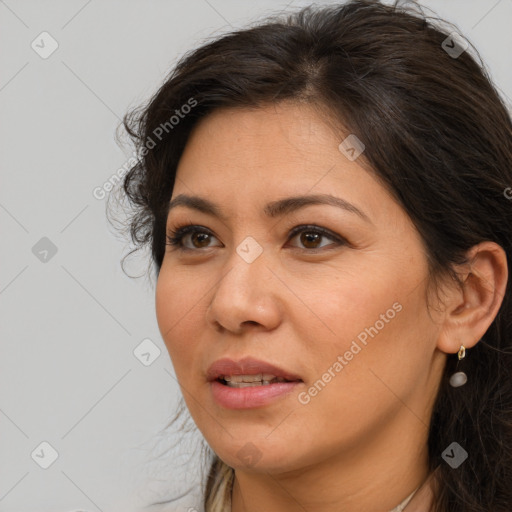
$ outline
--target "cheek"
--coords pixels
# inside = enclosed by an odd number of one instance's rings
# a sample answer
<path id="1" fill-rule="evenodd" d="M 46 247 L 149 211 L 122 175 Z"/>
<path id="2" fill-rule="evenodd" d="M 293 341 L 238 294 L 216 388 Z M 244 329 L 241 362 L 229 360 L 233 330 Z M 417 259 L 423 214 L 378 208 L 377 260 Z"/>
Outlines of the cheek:
<path id="1" fill-rule="evenodd" d="M 194 330 L 200 329 L 197 314 L 205 314 L 199 311 L 201 307 L 200 300 L 205 288 L 192 283 L 178 272 L 169 272 L 162 268 L 156 285 L 155 298 L 155 308 L 158 326 L 163 340 L 166 346 L 177 373 L 182 368 L 187 366 L 187 362 L 192 356 L 196 345 L 199 341 L 199 335 L 194 336 Z"/>
<path id="2" fill-rule="evenodd" d="M 157 321 L 162 338 L 166 344 L 172 332 L 173 322 L 176 318 L 178 313 L 177 308 L 178 301 L 176 301 L 176 297 L 172 281 L 166 278 L 166 273 L 161 269 L 156 285 L 155 296 L 155 309 Z"/>
<path id="3" fill-rule="evenodd" d="M 332 432 L 333 437 L 339 436 L 339 426 L 343 426 L 343 439 L 356 443 L 362 432 L 370 431 L 376 423 L 387 421 L 403 407 L 402 403 L 410 403 L 412 397 L 426 380 L 428 372 L 423 356 L 427 342 L 420 346 L 428 335 L 426 322 L 419 321 L 417 313 L 421 297 L 398 293 L 384 293 L 377 298 L 374 292 L 362 289 L 358 295 L 353 293 L 350 302 L 345 294 L 324 308 L 323 319 L 335 333 L 326 337 L 317 335 L 314 353 L 310 353 L 310 369 L 307 396 L 301 395 L 300 404 L 310 401 L 303 410 L 305 421 L 316 423 L 320 417 L 326 431 Z M 310 328 L 308 332 L 313 336 L 314 329 Z"/>
<path id="4" fill-rule="evenodd" d="M 319 379 L 338 361 L 338 355 L 343 357 L 342 370 L 338 369 L 337 375 L 344 375 L 332 388 L 343 387 L 345 391 L 368 389 L 372 393 L 371 387 L 379 384 L 378 375 L 401 388 L 406 380 L 415 378 L 411 374 L 422 360 L 428 358 L 428 351 L 435 333 L 426 309 L 425 294 L 425 275 L 422 268 L 403 265 L 403 271 L 391 265 L 392 259 L 388 259 L 385 265 L 376 265 L 357 271 L 351 271 L 348 264 L 342 271 L 338 270 L 334 279 L 332 269 L 326 270 L 326 276 L 330 273 L 330 279 L 323 280 L 322 276 L 315 275 L 317 287 L 311 288 L 312 281 L 296 289 L 313 314 L 304 314 L 303 307 L 295 319 L 309 341 L 308 351 L 311 355 L 310 378 Z M 374 370 L 376 376 L 369 370 Z"/>
<path id="5" fill-rule="evenodd" d="M 299 308 L 301 312 L 300 323 L 309 322 L 311 333 L 314 327 L 322 339 L 326 340 L 321 344 L 330 346 L 338 353 L 348 349 L 351 341 L 357 337 L 361 332 L 363 341 L 365 329 L 370 329 L 377 321 L 377 327 L 380 331 L 394 320 L 401 305 L 393 305 L 402 301 L 402 297 L 406 294 L 403 281 L 397 278 L 397 272 L 389 273 L 382 272 L 379 276 L 376 270 L 365 269 L 351 270 L 346 268 L 337 270 L 327 269 L 325 278 L 315 274 L 316 284 L 313 288 L 313 282 L 304 282 L 295 288 L 299 297 L 303 297 L 312 314 L 303 315 L 303 308 Z M 380 319 L 383 314 L 385 319 Z M 314 319 L 314 325 L 310 322 Z"/>

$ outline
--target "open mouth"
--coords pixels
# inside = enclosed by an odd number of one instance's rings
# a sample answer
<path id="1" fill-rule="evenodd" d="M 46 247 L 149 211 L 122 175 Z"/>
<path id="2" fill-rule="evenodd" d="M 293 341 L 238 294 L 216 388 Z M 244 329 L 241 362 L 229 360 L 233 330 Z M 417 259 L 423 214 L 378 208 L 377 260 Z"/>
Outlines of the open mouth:
<path id="1" fill-rule="evenodd" d="M 269 372 L 265 373 L 241 374 L 235 370 L 235 374 L 219 373 L 212 375 L 210 382 L 212 397 L 217 404 L 227 409 L 248 409 L 264 407 L 271 404 L 276 400 L 283 398 L 292 393 L 296 386 L 304 384 L 304 381 L 295 375 L 277 376 Z"/>
<path id="2" fill-rule="evenodd" d="M 258 376 L 223 376 L 216 379 L 216 381 L 226 386 L 236 388 L 240 388 L 262 386 L 266 386 L 278 383 L 297 382 L 301 381 L 294 381 L 279 377 L 269 376 L 262 377 Z"/>

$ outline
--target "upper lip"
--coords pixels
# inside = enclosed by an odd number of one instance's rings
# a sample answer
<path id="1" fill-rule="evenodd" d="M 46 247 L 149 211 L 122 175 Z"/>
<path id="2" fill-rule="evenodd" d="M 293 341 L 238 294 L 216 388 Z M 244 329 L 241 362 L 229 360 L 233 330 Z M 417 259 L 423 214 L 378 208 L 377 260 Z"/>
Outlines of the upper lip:
<path id="1" fill-rule="evenodd" d="M 240 375 L 246 375 L 269 374 L 289 380 L 302 380 L 299 376 L 287 370 L 278 367 L 270 363 L 250 357 L 246 357 L 237 361 L 227 358 L 223 358 L 216 361 L 207 369 L 207 381 L 213 381 L 223 376 Z"/>

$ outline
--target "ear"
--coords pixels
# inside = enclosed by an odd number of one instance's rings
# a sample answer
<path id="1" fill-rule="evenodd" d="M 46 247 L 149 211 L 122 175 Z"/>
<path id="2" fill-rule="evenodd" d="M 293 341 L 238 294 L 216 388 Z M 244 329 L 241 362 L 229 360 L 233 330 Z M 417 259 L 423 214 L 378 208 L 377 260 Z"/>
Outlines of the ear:
<path id="1" fill-rule="evenodd" d="M 485 333 L 495 318 L 502 303 L 506 288 L 508 277 L 508 271 L 506 254 L 502 247 L 495 243 L 486 241 L 474 246 L 466 253 L 467 263 L 456 268 L 462 282 L 461 287 L 453 283 L 447 288 L 442 324 L 437 344 L 438 349 L 446 353 L 456 353 L 463 344 L 467 349 L 475 346 Z"/>

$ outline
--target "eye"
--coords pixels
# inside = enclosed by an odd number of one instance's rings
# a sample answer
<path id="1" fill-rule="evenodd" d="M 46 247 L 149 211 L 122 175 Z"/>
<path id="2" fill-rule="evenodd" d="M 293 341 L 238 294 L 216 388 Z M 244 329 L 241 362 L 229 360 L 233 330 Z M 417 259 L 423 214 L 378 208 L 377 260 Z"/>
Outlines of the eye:
<path id="1" fill-rule="evenodd" d="M 344 238 L 331 232 L 331 231 L 312 225 L 307 225 L 303 226 L 298 226 L 291 231 L 290 236 L 290 240 L 298 236 L 301 244 L 307 249 L 313 250 L 320 249 L 331 244 L 318 245 L 322 238 L 326 238 L 334 241 L 336 246 L 344 245 L 347 243 Z"/>
<path id="2" fill-rule="evenodd" d="M 213 246 L 208 244 L 211 238 L 216 238 L 209 229 L 196 225 L 185 225 L 176 228 L 168 233 L 167 238 L 167 244 L 176 247 L 180 250 L 185 251 L 194 251 L 200 249 L 206 249 Z M 311 252 L 325 247 L 331 245 L 340 246 L 348 243 L 344 238 L 326 229 L 313 225 L 302 225 L 294 228 L 290 233 L 288 240 L 292 240 L 298 236 L 303 247 L 296 248 Z M 319 244 L 322 238 L 334 241 L 334 244 Z"/>
<path id="3" fill-rule="evenodd" d="M 167 238 L 167 245 L 174 246 L 184 251 L 188 250 L 192 250 L 211 247 L 204 244 L 214 235 L 208 230 L 200 226 L 192 225 L 185 225 L 175 229 L 168 233 Z M 192 247 L 184 245 L 184 240 L 188 239 L 188 235 L 191 235 L 190 239 L 192 243 Z"/>

